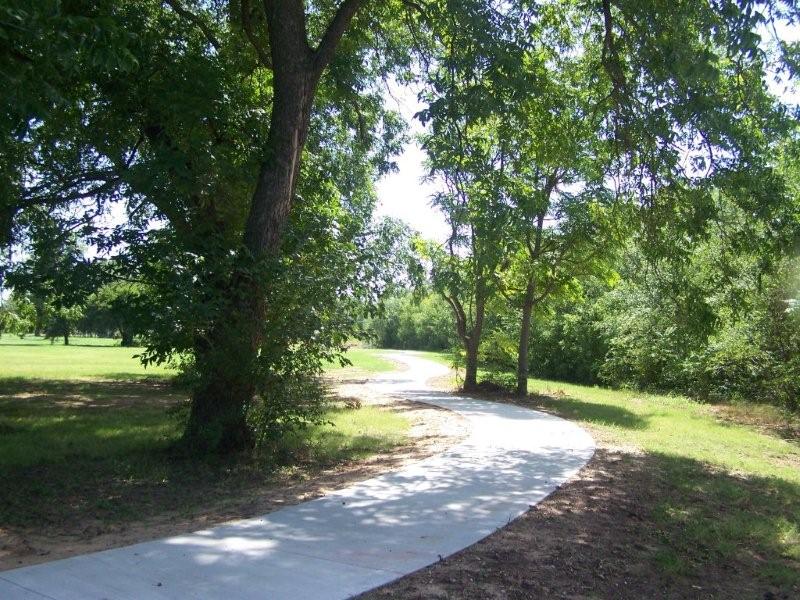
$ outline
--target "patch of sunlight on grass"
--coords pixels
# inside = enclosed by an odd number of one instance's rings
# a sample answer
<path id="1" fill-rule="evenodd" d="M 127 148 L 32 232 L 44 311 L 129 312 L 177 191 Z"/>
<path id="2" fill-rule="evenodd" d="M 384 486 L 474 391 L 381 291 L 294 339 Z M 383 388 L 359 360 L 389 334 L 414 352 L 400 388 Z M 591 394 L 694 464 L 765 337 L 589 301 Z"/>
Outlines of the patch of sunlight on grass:
<path id="1" fill-rule="evenodd" d="M 410 424 L 406 418 L 396 413 L 369 406 L 363 406 L 357 409 L 345 408 L 332 408 L 324 415 L 327 423 L 315 426 L 299 434 L 287 443 L 285 450 L 291 454 L 322 465 L 333 464 L 344 461 L 362 458 L 380 452 L 384 452 L 405 442 Z"/>
<path id="2" fill-rule="evenodd" d="M 387 352 L 384 350 L 365 348 L 351 348 L 346 352 L 345 357 L 351 361 L 352 365 L 347 365 L 343 367 L 337 363 L 330 363 L 326 368 L 326 373 L 334 375 L 338 373 L 347 372 L 365 374 L 392 371 L 397 369 L 397 364 L 381 355 Z"/>
<path id="3" fill-rule="evenodd" d="M 121 380 L 134 380 L 146 378 L 168 378 L 176 373 L 165 365 L 144 367 L 135 355 L 140 354 L 144 348 L 121 347 L 116 340 L 104 338 L 71 338 L 71 343 L 68 347 L 56 340 L 54 344 L 47 340 L 30 336 L 21 340 L 17 337 L 5 335 L 0 340 L 0 380 L 18 378 L 48 380 L 96 379 Z"/>

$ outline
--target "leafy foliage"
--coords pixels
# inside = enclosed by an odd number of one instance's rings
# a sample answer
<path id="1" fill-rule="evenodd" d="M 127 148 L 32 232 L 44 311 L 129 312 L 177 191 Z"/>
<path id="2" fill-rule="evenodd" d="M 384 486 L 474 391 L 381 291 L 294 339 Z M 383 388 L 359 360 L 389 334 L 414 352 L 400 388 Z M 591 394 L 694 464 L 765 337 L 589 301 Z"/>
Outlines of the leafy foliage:
<path id="1" fill-rule="evenodd" d="M 700 358 L 708 344 L 730 339 L 731 356 L 744 356 L 735 327 L 723 336 L 721 326 L 739 322 L 745 304 L 767 307 L 759 274 L 776 274 L 796 240 L 797 137 L 791 111 L 771 94 L 766 77 L 794 72 L 797 47 L 763 38 L 776 23 L 796 21 L 797 7 L 783 1 L 707 2 L 549 0 L 535 4 L 489 0 L 363 3 L 356 0 L 270 3 L 155 0 L 26 3 L 12 0 L 0 8 L 0 125 L 0 243 L 14 250 L 3 280 L 34 306 L 34 331 L 44 331 L 47 314 L 70 323 L 67 312 L 88 308 L 83 323 L 113 320 L 126 343 L 136 334 L 146 343 L 145 363 L 183 363 L 194 397 L 185 439 L 199 448 L 223 450 L 245 447 L 253 437 L 245 416 L 258 402 L 275 425 L 303 422 L 308 403 L 283 403 L 274 392 L 302 373 L 313 378 L 324 363 L 339 358 L 348 338 L 362 333 L 363 318 L 377 313 L 382 295 L 421 279 L 409 249 L 413 236 L 396 223 L 373 223 L 373 180 L 390 169 L 404 139 L 404 123 L 383 104 L 381 82 L 387 77 L 421 82 L 430 173 L 445 185 L 435 200 L 453 230 L 447 245 L 423 249 L 431 285 L 448 303 L 473 377 L 485 327 L 496 362 L 510 360 L 512 335 L 518 335 L 519 382 L 530 364 L 554 365 L 551 358 L 526 359 L 527 328 L 557 315 L 579 313 L 572 326 L 534 332 L 530 342 L 540 351 L 547 340 L 598 332 L 603 341 L 581 351 L 582 376 L 650 385 L 686 386 L 689 362 L 713 390 L 715 373 L 734 373 L 726 362 Z M 421 344 L 426 326 L 412 319 L 407 332 L 396 334 L 399 344 Z M 440 307 L 429 300 L 431 329 L 442 328 Z M 583 312 L 580 297 L 599 301 L 594 313 Z M 763 322 L 790 326 L 765 308 Z M 655 343 L 643 344 L 653 327 L 660 333 Z M 428 343 L 445 344 L 438 332 Z"/>
<path id="2" fill-rule="evenodd" d="M 420 299 L 410 292 L 401 292 L 386 299 L 379 314 L 367 320 L 365 327 L 370 339 L 377 347 L 386 348 L 428 350 L 438 351 L 449 350 L 456 344 L 455 332 L 451 310 L 439 294 L 426 294 Z"/>

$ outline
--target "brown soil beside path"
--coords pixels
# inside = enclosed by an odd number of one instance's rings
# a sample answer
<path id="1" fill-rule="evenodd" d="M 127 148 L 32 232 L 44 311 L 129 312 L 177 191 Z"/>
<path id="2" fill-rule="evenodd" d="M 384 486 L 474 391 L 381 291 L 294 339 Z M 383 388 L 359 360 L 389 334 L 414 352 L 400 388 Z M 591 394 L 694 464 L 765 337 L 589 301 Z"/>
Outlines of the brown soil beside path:
<path id="1" fill-rule="evenodd" d="M 579 475 L 518 519 L 476 544 L 427 568 L 360 596 L 357 600 L 380 600 L 394 598 L 413 600 L 525 600 L 542 598 L 605 599 L 679 598 L 684 599 L 715 598 L 790 598 L 787 594 L 774 593 L 753 581 L 747 572 L 723 565 L 699 578 L 667 576 L 653 564 L 660 544 L 660 532 L 652 523 L 651 509 L 662 494 L 667 493 L 655 464 L 645 456 L 622 453 L 600 448 Z"/>
<path id="2" fill-rule="evenodd" d="M 615 447 L 602 443 L 601 436 L 593 435 L 599 443 L 595 455 L 575 477 L 517 519 L 470 547 L 394 582 L 358 596 L 356 600 L 524 600 L 562 598 L 581 600 L 598 599 L 718 599 L 787 600 L 800 597 L 800 590 L 776 588 L 765 584 L 757 577 L 760 566 L 758 557 L 743 553 L 735 558 L 714 562 L 700 574 L 683 574 L 664 567 L 664 541 L 669 526 L 658 522 L 657 505 L 674 491 L 665 470 L 676 467 L 669 457 L 646 454 L 635 449 Z M 533 402 L 498 394 L 483 394 L 486 399 L 537 408 Z M 444 377 L 430 383 L 442 390 L 452 390 L 452 378 Z M 714 501 L 699 495 L 693 502 Z M 707 477 L 722 477 L 726 475 L 709 471 Z"/>
<path id="3" fill-rule="evenodd" d="M 359 481 L 401 468 L 410 463 L 439 453 L 463 439 L 467 432 L 462 418 L 450 411 L 425 404 L 376 395 L 363 384 L 367 379 L 359 379 L 357 383 L 332 379 L 331 383 L 339 396 L 349 403 L 374 405 L 400 413 L 411 422 L 408 442 L 387 452 L 375 454 L 363 460 L 347 462 L 318 472 L 279 474 L 267 481 L 260 480 L 238 486 L 234 495 L 209 489 L 209 501 L 189 514 L 165 512 L 157 516 L 122 524 L 108 525 L 88 514 L 81 519 L 11 530 L 0 527 L 0 571 L 31 565 L 203 529 L 229 521 L 253 517 L 316 498 Z M 151 497 L 142 501 L 154 501 Z"/>

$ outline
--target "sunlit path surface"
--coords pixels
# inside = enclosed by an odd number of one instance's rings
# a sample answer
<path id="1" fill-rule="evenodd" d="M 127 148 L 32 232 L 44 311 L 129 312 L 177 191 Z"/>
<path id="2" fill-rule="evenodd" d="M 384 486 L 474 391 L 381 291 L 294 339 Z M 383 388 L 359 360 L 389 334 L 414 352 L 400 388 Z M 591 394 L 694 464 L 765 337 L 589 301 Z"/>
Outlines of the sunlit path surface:
<path id="1" fill-rule="evenodd" d="M 408 365 L 405 371 L 378 376 L 370 385 L 382 392 L 451 409 L 467 418 L 470 436 L 441 455 L 420 461 L 402 470 L 367 480 L 316 500 L 286 508 L 261 517 L 234 522 L 203 531 L 9 571 L 0 572 L 0 598 L 5 600 L 49 598 L 53 600 L 202 598 L 247 599 L 342 599 L 388 582 L 427 565 L 472 544 L 526 511 L 578 471 L 590 459 L 595 447 L 589 435 L 570 422 L 535 411 L 431 391 L 425 381 L 446 373 L 446 367 L 406 353 L 391 353 L 391 357 Z"/>

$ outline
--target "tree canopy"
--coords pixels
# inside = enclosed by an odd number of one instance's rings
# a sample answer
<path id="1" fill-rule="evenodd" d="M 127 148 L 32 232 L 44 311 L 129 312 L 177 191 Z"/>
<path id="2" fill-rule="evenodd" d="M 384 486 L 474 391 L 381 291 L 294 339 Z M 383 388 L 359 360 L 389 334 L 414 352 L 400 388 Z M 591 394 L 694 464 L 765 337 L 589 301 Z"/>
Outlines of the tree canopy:
<path id="1" fill-rule="evenodd" d="M 798 20 L 794 3 L 774 1 L 508 1 L 234 0 L 8 1 L 0 9 L 0 124 L 0 242 L 13 250 L 6 280 L 30 297 L 59 296 L 58 309 L 86 304 L 91 291 L 77 281 L 91 272 L 92 290 L 131 285 L 147 294 L 148 317 L 138 321 L 147 361 L 180 360 L 192 383 L 192 407 L 184 437 L 188 448 L 223 452 L 253 444 L 251 410 L 292 378 L 319 371 L 324 361 L 336 358 L 397 277 L 412 235 L 393 223 L 374 222 L 374 181 L 389 170 L 405 139 L 405 123 L 384 104 L 383 82 L 388 78 L 420 85 L 430 170 L 445 190 L 434 199 L 453 229 L 445 248 L 431 248 L 433 284 L 453 309 L 473 377 L 487 305 L 504 297 L 519 314 L 519 383 L 527 373 L 525 330 L 540 303 L 578 289 L 577 276 L 608 277 L 608 261 L 631 242 L 647 260 L 686 268 L 697 248 L 731 212 L 740 215 L 734 236 L 760 256 L 764 268 L 797 240 L 793 111 L 770 91 L 770 77 L 794 77 L 798 46 L 781 41 L 778 30 Z M 302 401 L 270 412 L 271 424 L 302 422 Z"/>

